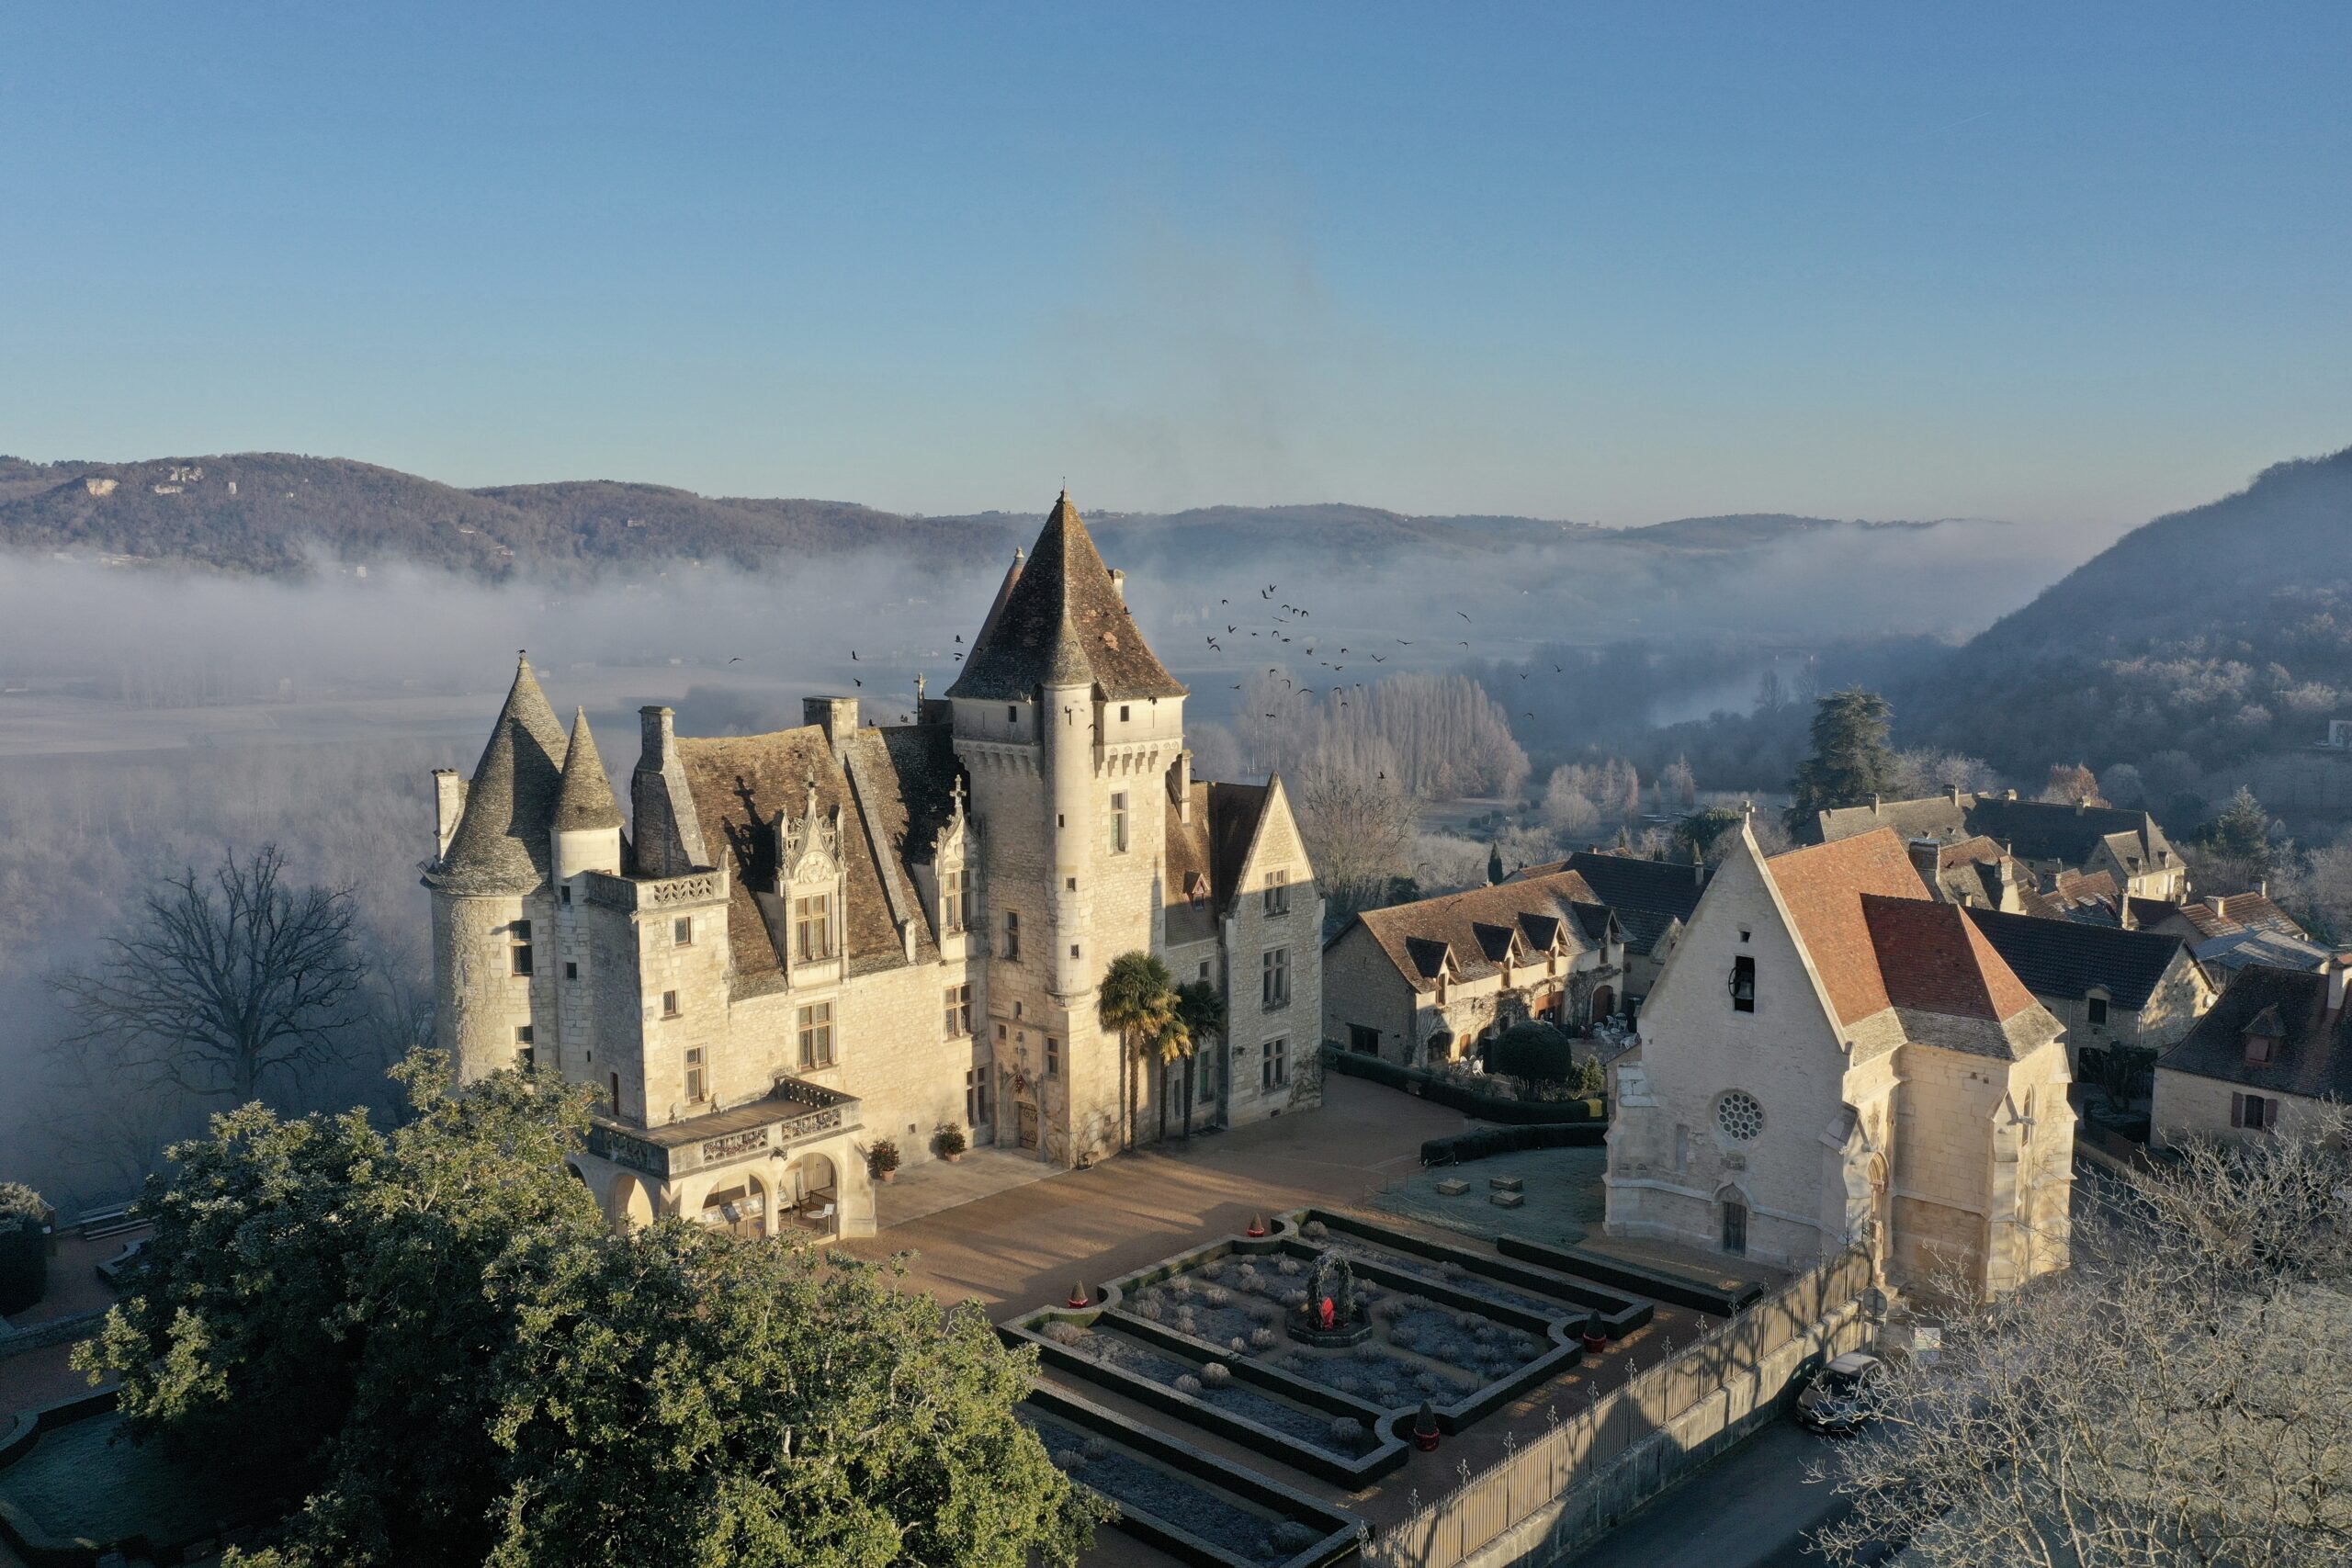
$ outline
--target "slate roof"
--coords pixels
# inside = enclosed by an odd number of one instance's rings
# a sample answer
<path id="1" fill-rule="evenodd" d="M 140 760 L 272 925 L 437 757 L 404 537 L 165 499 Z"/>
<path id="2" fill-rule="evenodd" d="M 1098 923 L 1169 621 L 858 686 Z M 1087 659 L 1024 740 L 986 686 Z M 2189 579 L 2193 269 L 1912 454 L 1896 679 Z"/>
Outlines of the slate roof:
<path id="1" fill-rule="evenodd" d="M 1456 979 L 1474 979 L 1497 973 L 1514 930 L 1535 944 L 1537 932 L 1561 932 L 1570 953 L 1589 950 L 1596 943 L 1589 932 L 1605 928 L 1610 913 L 1577 873 L 1560 872 L 1362 912 L 1331 940 L 1335 942 L 1361 924 L 1398 970 L 1418 989 L 1436 980 L 1441 960 L 1450 953 Z"/>
<path id="2" fill-rule="evenodd" d="M 2240 1085 L 2263 1092 L 2352 1100 L 2352 1010 L 2327 1012 L 2327 975 L 2253 965 L 2235 974 L 2216 1003 L 2179 1043 L 2159 1059 L 2158 1067 Z M 2245 1060 L 2244 1035 L 2272 1009 L 2285 1033 L 2267 1063 L 2250 1064 Z"/>
<path id="3" fill-rule="evenodd" d="M 1526 880 L 1571 871 L 1583 877 L 1596 900 L 1615 914 L 1624 942 L 1631 951 L 1654 955 L 1659 942 L 1679 923 L 1687 923 L 1703 890 L 1704 868 L 1631 855 L 1595 851 L 1576 852 L 1562 860 L 1521 870 L 1511 880 Z"/>
<path id="4" fill-rule="evenodd" d="M 530 893 L 547 882 L 551 865 L 549 838 L 568 742 L 526 658 L 518 658 L 517 672 L 470 780 L 462 814 L 444 855 L 428 868 L 424 878 L 426 886 L 456 894 L 512 896 Z"/>
<path id="5" fill-rule="evenodd" d="M 813 725 L 747 738 L 679 738 L 677 744 L 698 817 L 714 853 L 727 855 L 731 874 L 729 931 L 736 989 L 755 994 L 780 982 L 789 917 L 778 894 L 778 815 L 802 818 L 813 781 L 820 818 L 839 805 L 845 897 L 842 922 L 847 973 L 854 976 L 906 964 L 898 919 L 914 919 L 918 961 L 936 956 L 935 940 L 904 863 L 917 843 L 927 860 L 931 838 L 952 807 L 953 771 L 945 725 L 921 725 L 892 731 L 859 729 L 843 745 L 846 769 L 821 728 Z"/>
<path id="6" fill-rule="evenodd" d="M 1185 696 L 1188 691 L 1169 673 L 1148 646 L 1066 491 L 1057 501 L 1027 561 L 1007 575 L 1011 592 L 1002 594 L 946 695 L 952 698 L 1031 700 L 1042 684 L 1091 683 L 1110 702 Z"/>
<path id="7" fill-rule="evenodd" d="M 2083 999 L 2093 987 L 2105 989 L 2112 1004 L 2132 1012 L 2144 1007 L 2169 967 L 2186 950 L 2182 939 L 2171 934 L 2061 920 L 1976 908 L 1966 913 L 2022 983 L 2036 996 Z"/>
<path id="8" fill-rule="evenodd" d="M 2090 862 L 2104 841 L 2129 871 L 2179 865 L 2181 860 L 2160 827 L 2148 813 L 2108 807 L 2026 800 L 1962 792 L 1819 812 L 1813 826 L 1820 842 L 1833 842 L 1887 826 L 1907 840 L 1925 838 L 1949 843 L 1983 835 L 1997 841 L 2021 861 L 2079 867 Z"/>
<path id="9" fill-rule="evenodd" d="M 2330 951 L 2310 941 L 2266 929 L 2248 929 L 2231 931 L 2194 944 L 2191 951 L 2198 962 L 2215 973 L 2236 972 L 2255 964 L 2305 972 L 2315 970 L 2327 962 Z"/>
<path id="10" fill-rule="evenodd" d="M 553 826 L 561 831 L 620 829 L 625 823 L 582 708 L 577 710 L 566 752 L 553 817 Z"/>

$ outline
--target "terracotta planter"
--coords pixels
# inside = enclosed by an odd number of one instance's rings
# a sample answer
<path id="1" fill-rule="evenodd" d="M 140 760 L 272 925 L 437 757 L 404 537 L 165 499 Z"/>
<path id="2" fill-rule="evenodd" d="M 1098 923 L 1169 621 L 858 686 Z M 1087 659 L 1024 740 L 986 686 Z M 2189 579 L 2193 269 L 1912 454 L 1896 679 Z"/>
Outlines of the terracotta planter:
<path id="1" fill-rule="evenodd" d="M 943 1156 L 946 1163 L 953 1164 L 960 1163 L 963 1154 L 959 1152 L 953 1154 L 949 1154 Z"/>
<path id="2" fill-rule="evenodd" d="M 878 1179 L 885 1183 L 890 1183 L 895 1180 L 896 1171 L 895 1168 L 878 1172 Z"/>

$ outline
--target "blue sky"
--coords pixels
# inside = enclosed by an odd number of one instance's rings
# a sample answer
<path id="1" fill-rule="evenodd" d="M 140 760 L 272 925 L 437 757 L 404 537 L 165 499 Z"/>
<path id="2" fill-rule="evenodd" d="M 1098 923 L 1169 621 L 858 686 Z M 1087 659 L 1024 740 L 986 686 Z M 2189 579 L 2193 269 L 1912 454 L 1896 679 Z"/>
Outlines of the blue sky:
<path id="1" fill-rule="evenodd" d="M 822 495 L 918 511 L 1041 507 L 1062 479 L 1097 507 L 1347 499 L 1411 511 L 1525 513 L 1618 523 L 1739 509 L 1876 516 L 1975 515 L 2108 530 L 2233 489 L 2267 462 L 2352 445 L 2352 7 L 1997 5 L 1228 6 L 665 7 L 53 5 L 0 12 L 0 450 L 49 459 L 277 449 L 358 457 L 467 484 L 580 477 L 650 479 L 717 493 Z"/>

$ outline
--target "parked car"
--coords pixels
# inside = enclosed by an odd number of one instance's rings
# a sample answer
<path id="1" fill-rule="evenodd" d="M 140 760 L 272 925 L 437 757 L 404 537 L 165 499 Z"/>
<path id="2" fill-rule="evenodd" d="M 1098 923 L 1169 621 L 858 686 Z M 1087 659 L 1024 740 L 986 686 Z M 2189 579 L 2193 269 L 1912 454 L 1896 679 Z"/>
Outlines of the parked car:
<path id="1" fill-rule="evenodd" d="M 1827 1434 L 1844 1434 L 1855 1430 L 1865 1419 L 1865 1396 L 1871 1384 L 1883 1374 L 1884 1363 L 1880 1357 L 1864 1352 L 1848 1352 L 1838 1357 L 1818 1371 L 1795 1402 L 1798 1419 L 1810 1429 Z"/>

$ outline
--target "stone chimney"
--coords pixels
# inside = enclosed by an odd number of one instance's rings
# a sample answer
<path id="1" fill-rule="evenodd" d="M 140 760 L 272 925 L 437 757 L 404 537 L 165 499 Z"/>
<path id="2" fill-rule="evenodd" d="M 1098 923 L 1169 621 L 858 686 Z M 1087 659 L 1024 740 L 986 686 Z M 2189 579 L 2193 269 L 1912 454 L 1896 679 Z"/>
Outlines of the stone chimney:
<path id="1" fill-rule="evenodd" d="M 1125 590 L 1126 575 L 1124 570 L 1115 569 L 1109 571 L 1114 590 L 1124 605 L 1125 602 Z"/>
<path id="2" fill-rule="evenodd" d="M 2119 927 L 2126 931 L 2138 929 L 2136 916 L 2132 908 L 2132 896 L 2127 891 L 2119 894 L 2117 911 Z"/>
<path id="3" fill-rule="evenodd" d="M 2340 1014 L 2345 1006 L 2348 976 L 2352 976 L 2352 953 L 2340 952 L 2333 955 L 2327 968 L 2327 1010 L 2331 1017 Z"/>
<path id="4" fill-rule="evenodd" d="M 1956 784 L 1950 787 L 1949 795 L 1951 803 L 1957 807 L 1961 805 L 1962 792 L 1962 787 Z"/>
<path id="5" fill-rule="evenodd" d="M 1180 750 L 1169 774 L 1179 821 L 1189 826 L 1193 820 L 1192 788 L 1193 752 L 1187 748 Z"/>
<path id="6" fill-rule="evenodd" d="M 657 878 L 682 875 L 708 864 L 695 807 L 673 734 L 673 710 L 666 706 L 650 705 L 640 708 L 641 750 L 631 782 L 632 815 L 637 829 L 633 845 L 639 872 Z"/>
<path id="7" fill-rule="evenodd" d="M 1871 807 L 1874 817 L 1881 813 L 1881 796 L 1874 793 L 1871 798 Z"/>
<path id="8" fill-rule="evenodd" d="M 1908 857 L 1914 868 L 1931 891 L 1940 893 L 1939 884 L 1940 846 L 1930 838 L 1913 838 L 1907 844 Z"/>
<path id="9" fill-rule="evenodd" d="M 466 778 L 452 769 L 437 769 L 433 771 L 436 816 L 436 858 L 446 855 L 452 837 L 462 817 L 469 786 Z"/>
<path id="10" fill-rule="evenodd" d="M 804 699 L 804 724 L 820 728 L 831 745 L 837 750 L 856 733 L 860 722 L 859 699 L 854 696 L 810 696 Z"/>

